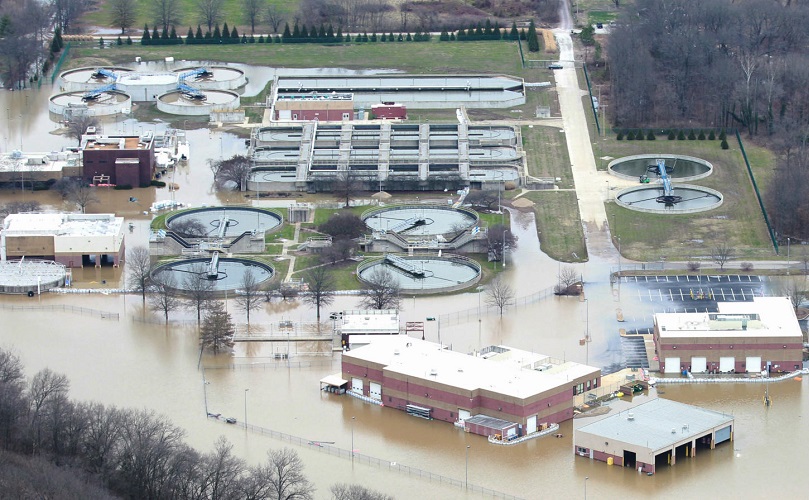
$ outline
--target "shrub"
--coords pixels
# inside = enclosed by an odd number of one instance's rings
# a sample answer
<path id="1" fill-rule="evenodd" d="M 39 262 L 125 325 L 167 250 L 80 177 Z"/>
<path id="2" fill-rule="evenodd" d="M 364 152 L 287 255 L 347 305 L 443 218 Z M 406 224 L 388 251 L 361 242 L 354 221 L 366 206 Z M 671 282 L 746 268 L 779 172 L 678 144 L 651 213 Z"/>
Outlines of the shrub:
<path id="1" fill-rule="evenodd" d="M 695 272 L 699 270 L 701 266 L 699 262 L 691 260 L 690 259 L 687 263 L 687 270 L 691 272 Z"/>
<path id="2" fill-rule="evenodd" d="M 153 186 L 161 188 L 166 187 L 166 183 L 162 181 L 154 180 L 153 179 L 150 183 L 150 186 Z"/>
<path id="3" fill-rule="evenodd" d="M 624 135 L 623 131 L 619 130 L 616 137 L 616 140 L 620 141 L 624 139 Z"/>
<path id="4" fill-rule="evenodd" d="M 692 129 L 689 133 L 688 136 L 688 140 L 696 140 L 696 135 Z"/>
<path id="5" fill-rule="evenodd" d="M 741 262 L 740 266 L 743 271 L 748 272 L 752 270 L 753 270 L 754 266 L 752 262 L 744 261 L 746 262 Z"/>
<path id="6" fill-rule="evenodd" d="M 656 138 L 654 132 L 651 130 L 647 133 L 646 140 L 652 141 L 656 140 Z"/>
<path id="7" fill-rule="evenodd" d="M 724 129 L 720 131 L 718 138 L 721 140 L 726 140 L 726 133 Z"/>
<path id="8" fill-rule="evenodd" d="M 674 130 L 670 130 L 667 136 L 668 140 L 674 140 L 676 137 L 675 131 Z"/>
<path id="9" fill-rule="evenodd" d="M 716 135 L 714 131 L 712 130 L 711 130 L 708 135 L 708 139 L 712 141 L 716 139 Z"/>
<path id="10" fill-rule="evenodd" d="M 677 140 L 685 140 L 686 138 L 684 131 L 680 130 L 677 135 Z"/>
<path id="11" fill-rule="evenodd" d="M 627 134 L 626 139 L 629 141 L 631 141 L 635 139 L 635 132 L 630 130 Z"/>
<path id="12" fill-rule="evenodd" d="M 698 140 L 704 140 L 706 139 L 706 135 L 705 135 L 704 131 L 700 131 L 700 133 L 698 135 Z"/>
<path id="13" fill-rule="evenodd" d="M 127 184 L 118 184 L 120 185 L 115 185 L 113 189 L 116 190 L 130 190 L 134 188 L 131 185 Z"/>
<path id="14" fill-rule="evenodd" d="M 644 140 L 645 137 L 642 130 L 638 130 L 635 135 L 635 139 L 638 140 Z"/>
<path id="15" fill-rule="evenodd" d="M 721 146 L 721 149 L 726 150 L 730 148 L 726 139 L 722 139 L 720 146 Z"/>

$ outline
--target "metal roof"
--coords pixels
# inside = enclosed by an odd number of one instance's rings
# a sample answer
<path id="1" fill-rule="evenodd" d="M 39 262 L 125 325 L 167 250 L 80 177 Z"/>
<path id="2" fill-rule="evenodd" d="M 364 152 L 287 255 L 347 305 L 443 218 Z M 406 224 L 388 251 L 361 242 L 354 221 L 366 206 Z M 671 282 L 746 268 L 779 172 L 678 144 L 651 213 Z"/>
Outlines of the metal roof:
<path id="1" fill-rule="evenodd" d="M 645 447 L 653 451 L 664 449 L 734 421 L 733 416 L 702 408 L 661 398 L 657 398 L 603 419 L 576 429 L 576 433 L 581 432 L 602 437 L 607 441 L 612 439 L 641 447 Z"/>
<path id="2" fill-rule="evenodd" d="M 503 430 L 516 424 L 515 422 L 512 422 L 485 415 L 478 415 L 465 419 L 464 422 L 470 424 L 483 426 L 487 428 Z"/>

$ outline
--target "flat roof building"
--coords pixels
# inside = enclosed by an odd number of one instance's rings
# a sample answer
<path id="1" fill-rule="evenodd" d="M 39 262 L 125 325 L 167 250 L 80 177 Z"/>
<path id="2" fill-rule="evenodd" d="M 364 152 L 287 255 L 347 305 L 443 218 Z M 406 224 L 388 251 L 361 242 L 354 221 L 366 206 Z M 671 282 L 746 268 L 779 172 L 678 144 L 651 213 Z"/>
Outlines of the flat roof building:
<path id="1" fill-rule="evenodd" d="M 379 337 L 371 343 L 342 354 L 342 378 L 349 382 L 351 390 L 376 400 L 385 405 L 422 417 L 463 424 L 467 431 L 484 435 L 492 435 L 503 432 L 506 439 L 534 433 L 546 424 L 557 423 L 573 418 L 573 400 L 575 395 L 600 386 L 600 369 L 576 363 L 558 361 L 544 355 L 502 346 L 493 346 L 472 354 L 459 353 L 441 347 L 435 343 L 401 335 Z M 493 421 L 498 425 L 486 425 Z"/>
<path id="2" fill-rule="evenodd" d="M 21 258 L 37 258 L 53 260 L 68 267 L 80 267 L 91 265 L 98 267 L 107 264 L 118 266 L 124 255 L 124 219 L 113 214 L 34 214 L 11 214 L 5 218 L 0 236 L 0 256 L 3 260 Z"/>
<path id="3" fill-rule="evenodd" d="M 675 464 L 678 458 L 695 457 L 698 449 L 710 450 L 722 442 L 733 442 L 734 417 L 722 413 L 660 398 L 657 398 L 575 429 L 573 441 L 575 455 L 635 469 L 641 472 L 654 473 L 658 467 Z"/>
<path id="4" fill-rule="evenodd" d="M 347 310 L 342 312 L 342 316 L 339 320 L 337 325 L 341 333 L 351 335 L 398 335 L 400 331 L 399 311 L 395 309 L 383 309 L 381 310 Z"/>
<path id="5" fill-rule="evenodd" d="M 154 174 L 156 165 L 155 142 L 153 135 L 149 132 L 139 136 L 108 136 L 92 134 L 83 135 L 80 148 L 82 153 L 83 163 L 83 179 L 89 183 L 107 185 L 128 185 L 134 187 L 148 186 Z"/>
<path id="6" fill-rule="evenodd" d="M 77 176 L 81 175 L 81 155 L 76 152 L 65 151 L 61 152 L 32 152 L 13 151 L 0 154 L 0 182 L 11 182 L 29 188 L 36 182 L 45 182 L 51 180 L 58 180 L 64 177 Z"/>
<path id="7" fill-rule="evenodd" d="M 755 297 L 752 302 L 719 302 L 717 313 L 661 313 L 654 316 L 654 337 L 661 372 L 674 374 L 689 371 L 693 373 L 717 372 L 726 373 L 759 373 L 764 370 L 775 371 L 788 371 L 800 369 L 802 364 L 802 333 L 791 300 L 786 297 Z"/>
<path id="8" fill-rule="evenodd" d="M 313 92 L 300 94 L 278 94 L 273 104 L 272 119 L 276 121 L 309 121 L 313 120 L 324 121 L 346 121 L 354 119 L 354 108 L 353 93 L 321 93 Z"/>

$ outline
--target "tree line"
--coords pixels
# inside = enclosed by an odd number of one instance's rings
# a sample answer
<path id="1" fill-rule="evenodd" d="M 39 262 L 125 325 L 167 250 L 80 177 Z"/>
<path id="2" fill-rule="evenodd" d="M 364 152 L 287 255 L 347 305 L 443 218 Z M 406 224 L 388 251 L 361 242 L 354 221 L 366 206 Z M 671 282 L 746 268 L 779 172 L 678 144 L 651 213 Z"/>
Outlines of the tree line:
<path id="1" fill-rule="evenodd" d="M 611 114 L 617 128 L 662 128 L 690 126 L 696 122 L 702 127 L 740 130 L 748 139 L 770 148 L 777 156 L 777 167 L 767 190 L 761 193 L 779 240 L 809 240 L 809 213 L 801 207 L 805 205 L 802 187 L 809 182 L 809 151 L 805 148 L 809 137 L 809 115 L 806 110 L 809 99 L 809 40 L 804 31 L 809 23 L 809 7 L 806 3 L 765 0 L 750 2 L 733 2 L 726 0 L 639 0 L 633 5 L 628 5 L 612 31 L 607 48 L 608 64 L 595 72 L 607 79 Z"/>
<path id="2" fill-rule="evenodd" d="M 22 360 L 12 351 L 0 348 L 0 445 L 1 451 L 0 483 L 6 498 L 108 498 L 119 497 L 133 499 L 313 499 L 315 487 L 305 474 L 303 462 L 295 450 L 288 448 L 268 450 L 264 463 L 252 466 L 233 454 L 233 445 L 222 436 L 215 443 L 214 450 L 208 453 L 199 453 L 184 442 L 185 431 L 152 410 L 137 410 L 69 399 L 70 382 L 66 376 L 45 368 L 26 380 Z M 331 498 L 338 500 L 385 500 L 391 497 L 358 485 L 336 484 L 330 487 Z"/>

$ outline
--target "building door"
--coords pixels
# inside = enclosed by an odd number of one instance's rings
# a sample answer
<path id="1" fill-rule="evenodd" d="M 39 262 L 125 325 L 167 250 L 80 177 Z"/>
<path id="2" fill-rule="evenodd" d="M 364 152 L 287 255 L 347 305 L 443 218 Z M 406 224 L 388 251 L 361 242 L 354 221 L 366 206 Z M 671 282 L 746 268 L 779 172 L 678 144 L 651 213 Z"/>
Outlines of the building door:
<path id="1" fill-rule="evenodd" d="M 735 367 L 735 357 L 720 357 L 720 362 L 719 371 L 723 373 L 727 373 L 733 371 Z"/>
<path id="2" fill-rule="evenodd" d="M 462 422 L 471 417 L 471 412 L 467 410 L 461 409 L 459 407 L 458 412 L 458 419 L 461 423 Z"/>
<path id="3" fill-rule="evenodd" d="M 281 120 L 290 120 L 291 118 L 291 110 L 278 110 L 279 114 L 278 118 Z"/>
<path id="4" fill-rule="evenodd" d="M 363 380 L 360 378 L 352 378 L 352 391 L 362 394 L 363 394 Z"/>
<path id="5" fill-rule="evenodd" d="M 756 357 L 748 356 L 746 359 L 746 371 L 750 373 L 758 373 L 762 371 L 761 357 Z"/>
<path id="6" fill-rule="evenodd" d="M 381 401 L 382 397 L 381 390 L 381 384 L 370 382 L 369 385 L 369 389 L 370 397 L 376 400 Z"/>
<path id="7" fill-rule="evenodd" d="M 623 463 L 624 467 L 629 467 L 634 469 L 636 462 L 636 453 L 630 451 L 624 450 L 623 455 Z"/>
<path id="8" fill-rule="evenodd" d="M 664 373 L 669 374 L 673 374 L 680 373 L 680 357 L 666 357 L 665 360 L 665 368 Z"/>
<path id="9" fill-rule="evenodd" d="M 342 116 L 342 120 L 346 121 L 350 120 L 350 113 L 343 113 Z"/>
<path id="10" fill-rule="evenodd" d="M 691 368 L 691 373 L 705 373 L 707 370 L 707 357 L 692 357 Z"/>
<path id="11" fill-rule="evenodd" d="M 533 416 L 532 416 L 527 419 L 526 428 L 526 434 L 531 434 L 537 431 L 537 416 L 535 415 Z"/>
<path id="12" fill-rule="evenodd" d="M 715 434 L 715 445 L 725 441 L 729 440 L 731 436 L 731 426 L 727 426 L 727 427 L 717 430 Z"/>

